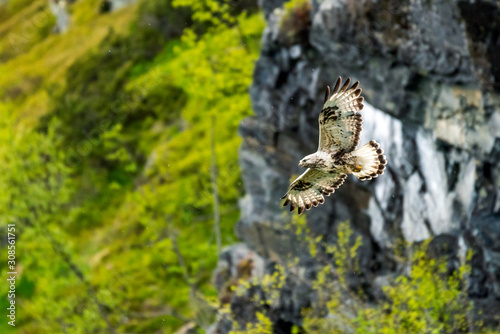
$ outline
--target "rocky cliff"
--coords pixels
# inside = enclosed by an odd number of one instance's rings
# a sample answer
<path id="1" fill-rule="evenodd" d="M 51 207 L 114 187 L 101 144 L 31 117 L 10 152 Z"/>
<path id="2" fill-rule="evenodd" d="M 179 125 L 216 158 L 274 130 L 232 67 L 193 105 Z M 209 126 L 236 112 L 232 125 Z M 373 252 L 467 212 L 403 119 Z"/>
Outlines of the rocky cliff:
<path id="1" fill-rule="evenodd" d="M 240 203 L 242 214 L 235 231 L 246 245 L 228 248 L 219 262 L 219 268 L 236 267 L 235 255 L 250 247 L 262 268 L 255 272 L 264 272 L 290 254 L 301 259 L 297 265 L 306 284 L 285 284 L 280 302 L 267 310 L 278 332 L 289 332 L 290 325 L 300 323 L 302 308 L 309 305 L 311 296 L 307 280 L 315 275 L 315 261 L 306 255 L 305 247 L 286 226 L 290 219 L 281 206 L 280 197 L 285 193 L 292 175 L 303 173 L 297 161 L 316 150 L 318 134 L 317 121 L 326 85 L 332 85 L 338 76 L 359 80 L 365 99 L 361 144 L 375 138 L 384 149 L 388 162 L 386 173 L 373 181 L 361 182 L 352 177 L 321 206 L 306 213 L 308 225 L 314 235 L 333 242 L 338 222 L 349 220 L 355 234 L 362 237 L 361 270 L 353 278 L 353 285 L 359 285 L 374 296 L 381 277 L 401 272 L 405 266 L 394 257 L 394 247 L 402 241 L 417 242 L 430 238 L 437 251 L 457 259 L 469 249 L 474 250 L 468 292 L 477 307 L 485 308 L 484 319 L 492 321 L 500 302 L 500 9 L 494 1 L 400 0 L 365 1 L 325 0 L 284 12 L 281 1 L 261 1 L 268 25 L 262 39 L 262 52 L 256 67 L 250 92 L 255 115 L 241 123 L 240 133 L 244 140 L 239 155 L 246 193 Z M 233 296 L 230 308 L 242 322 L 254 320 L 252 305 L 242 297 Z M 227 332 L 232 325 L 221 320 L 218 325 L 220 332 Z"/>

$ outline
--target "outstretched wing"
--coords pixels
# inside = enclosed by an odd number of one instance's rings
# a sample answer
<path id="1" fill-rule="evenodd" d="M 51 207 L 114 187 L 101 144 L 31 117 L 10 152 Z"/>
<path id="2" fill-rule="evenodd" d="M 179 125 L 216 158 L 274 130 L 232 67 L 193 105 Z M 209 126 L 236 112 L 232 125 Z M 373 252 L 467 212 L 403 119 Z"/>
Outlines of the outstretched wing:
<path id="1" fill-rule="evenodd" d="M 342 87 L 340 87 L 342 81 L 341 77 L 339 77 L 334 87 L 331 96 L 329 87 L 327 87 L 324 105 L 319 117 L 319 127 L 320 131 L 318 151 L 334 152 L 343 151 L 349 152 L 355 150 L 358 144 L 362 127 L 362 117 L 357 112 L 363 109 L 363 102 L 364 98 L 360 96 L 362 90 L 358 88 L 359 82 L 354 83 L 349 89 L 348 87 L 351 81 L 349 77 Z"/>
<path id="2" fill-rule="evenodd" d="M 324 203 L 324 195 L 328 196 L 344 183 L 347 175 L 336 171 L 324 172 L 314 169 L 309 168 L 292 183 L 291 184 L 286 194 L 282 198 L 286 198 L 284 206 L 290 205 L 290 209 L 291 213 L 297 206 L 299 215 L 303 213 L 304 209 L 308 210 L 313 206 L 317 206 Z"/>

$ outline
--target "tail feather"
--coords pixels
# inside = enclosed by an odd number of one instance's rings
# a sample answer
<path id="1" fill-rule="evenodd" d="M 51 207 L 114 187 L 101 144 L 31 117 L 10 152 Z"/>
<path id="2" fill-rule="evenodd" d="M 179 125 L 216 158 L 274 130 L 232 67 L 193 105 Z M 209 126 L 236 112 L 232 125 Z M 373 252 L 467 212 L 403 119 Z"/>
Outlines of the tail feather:
<path id="1" fill-rule="evenodd" d="M 351 153 L 356 159 L 356 164 L 358 168 L 353 173 L 358 179 L 363 180 L 369 180 L 383 174 L 385 169 L 387 162 L 385 155 L 383 155 L 383 151 L 380 147 L 380 144 L 373 140 L 368 143 L 364 145 Z"/>

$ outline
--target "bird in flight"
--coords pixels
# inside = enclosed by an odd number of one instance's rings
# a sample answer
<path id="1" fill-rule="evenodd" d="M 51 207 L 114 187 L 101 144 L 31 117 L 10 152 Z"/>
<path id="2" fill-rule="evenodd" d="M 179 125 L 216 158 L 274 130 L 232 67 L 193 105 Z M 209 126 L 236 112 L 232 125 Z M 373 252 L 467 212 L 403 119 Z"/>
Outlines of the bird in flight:
<path id="1" fill-rule="evenodd" d="M 285 199 L 284 206 L 290 205 L 290 213 L 298 206 L 298 214 L 324 203 L 324 196 L 328 196 L 343 184 L 348 174 L 352 174 L 362 181 L 369 180 L 383 174 L 387 161 L 379 144 L 374 139 L 357 149 L 362 128 L 362 115 L 357 113 L 363 109 L 363 99 L 358 81 L 349 87 L 351 81 L 349 77 L 341 88 L 342 78 L 339 77 L 331 93 L 329 87 L 327 86 L 323 108 L 319 116 L 319 144 L 317 152 L 304 157 L 298 165 L 308 168 L 304 173 L 291 183 L 287 192 L 281 199 Z"/>

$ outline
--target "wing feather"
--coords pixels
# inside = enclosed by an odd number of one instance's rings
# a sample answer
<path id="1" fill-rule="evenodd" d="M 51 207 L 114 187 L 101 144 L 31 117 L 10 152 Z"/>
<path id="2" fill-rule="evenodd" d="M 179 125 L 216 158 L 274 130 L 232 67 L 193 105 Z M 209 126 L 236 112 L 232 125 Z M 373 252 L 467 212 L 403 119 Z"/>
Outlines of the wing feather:
<path id="1" fill-rule="evenodd" d="M 362 91 L 359 87 L 359 82 L 354 83 L 349 89 L 351 78 L 347 79 L 344 84 L 340 87 L 342 81 L 341 77 L 339 77 L 330 96 L 328 87 L 326 100 L 320 114 L 319 119 L 320 136 L 319 137 L 319 151 L 325 151 L 331 153 L 341 151 L 351 152 L 358 146 L 360 134 L 362 127 L 362 120 L 361 115 L 357 113 L 363 109 L 363 104 L 364 98 L 360 96 Z"/>
<path id="2" fill-rule="evenodd" d="M 336 171 L 324 172 L 314 169 L 309 168 L 293 182 L 291 184 L 286 194 L 281 198 L 285 199 L 284 206 L 290 205 L 290 211 L 292 212 L 297 206 L 299 215 L 303 213 L 303 211 L 324 203 L 324 196 L 328 196 L 344 183 L 347 175 Z"/>

